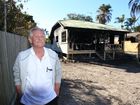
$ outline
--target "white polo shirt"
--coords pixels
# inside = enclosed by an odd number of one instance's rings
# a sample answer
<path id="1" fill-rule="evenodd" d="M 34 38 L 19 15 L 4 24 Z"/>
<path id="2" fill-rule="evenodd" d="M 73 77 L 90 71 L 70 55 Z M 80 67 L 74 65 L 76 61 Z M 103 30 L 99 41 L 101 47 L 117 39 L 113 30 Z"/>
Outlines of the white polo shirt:
<path id="1" fill-rule="evenodd" d="M 52 100 L 56 97 L 56 93 L 55 93 L 52 80 L 53 76 L 53 73 L 52 73 L 54 69 L 53 67 L 53 63 L 45 49 L 43 50 L 45 51 L 44 55 L 41 60 L 36 56 L 34 51 L 35 50 L 31 49 L 31 55 L 29 59 L 29 63 L 27 64 L 28 74 L 26 78 L 26 82 L 25 89 L 23 95 L 21 99 L 21 103 L 22 103 L 26 105 L 42 105 L 46 104 Z"/>

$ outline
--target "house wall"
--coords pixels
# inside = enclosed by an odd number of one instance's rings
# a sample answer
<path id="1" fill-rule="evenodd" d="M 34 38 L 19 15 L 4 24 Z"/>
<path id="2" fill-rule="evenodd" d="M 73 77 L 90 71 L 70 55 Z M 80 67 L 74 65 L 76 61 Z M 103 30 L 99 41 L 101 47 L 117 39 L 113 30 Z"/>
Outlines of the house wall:
<path id="1" fill-rule="evenodd" d="M 137 54 L 138 52 L 138 46 L 137 48 L 138 44 L 139 43 L 131 43 L 131 41 L 125 41 L 124 46 L 124 51 L 127 53 Z"/>
<path id="2" fill-rule="evenodd" d="M 55 37 L 54 38 L 56 42 L 56 36 L 58 36 L 58 40 L 57 44 L 62 52 L 66 54 L 68 54 L 68 39 L 67 41 L 68 37 L 68 34 L 67 29 L 62 28 L 64 27 L 60 27 L 54 31 L 54 35 Z M 66 42 L 62 42 L 62 32 L 63 32 L 66 31 Z"/>

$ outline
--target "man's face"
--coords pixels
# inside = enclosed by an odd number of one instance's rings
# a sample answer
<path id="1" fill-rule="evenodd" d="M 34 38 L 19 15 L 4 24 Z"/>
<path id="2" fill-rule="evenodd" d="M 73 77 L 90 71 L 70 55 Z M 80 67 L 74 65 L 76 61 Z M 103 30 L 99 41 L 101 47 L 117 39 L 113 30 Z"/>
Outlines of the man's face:
<path id="1" fill-rule="evenodd" d="M 45 43 L 45 36 L 43 32 L 39 30 L 35 30 L 34 32 L 33 30 L 33 35 L 29 37 L 29 42 L 31 43 L 33 47 L 39 48 L 44 47 Z"/>

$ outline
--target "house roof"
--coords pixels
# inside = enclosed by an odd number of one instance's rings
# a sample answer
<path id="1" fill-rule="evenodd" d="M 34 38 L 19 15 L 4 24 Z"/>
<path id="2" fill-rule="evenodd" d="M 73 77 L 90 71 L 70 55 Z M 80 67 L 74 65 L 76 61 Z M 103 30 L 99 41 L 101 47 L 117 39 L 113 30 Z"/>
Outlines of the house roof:
<path id="1" fill-rule="evenodd" d="M 104 30 L 117 31 L 126 32 L 126 33 L 129 31 L 125 30 L 111 26 L 112 25 L 106 25 L 93 22 L 82 21 L 78 20 L 61 20 L 57 22 L 59 23 L 59 24 L 66 28 L 78 28 L 91 29 Z"/>
<path id="2" fill-rule="evenodd" d="M 127 37 L 136 37 L 140 36 L 140 32 L 134 32 L 130 33 L 127 33 Z"/>

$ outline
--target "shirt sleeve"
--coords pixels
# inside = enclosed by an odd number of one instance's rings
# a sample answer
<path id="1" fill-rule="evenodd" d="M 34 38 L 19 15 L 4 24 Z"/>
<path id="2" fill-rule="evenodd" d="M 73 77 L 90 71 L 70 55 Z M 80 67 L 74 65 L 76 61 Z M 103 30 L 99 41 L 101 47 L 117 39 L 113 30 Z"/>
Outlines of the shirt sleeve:
<path id="1" fill-rule="evenodd" d="M 20 73 L 20 67 L 19 63 L 20 59 L 20 54 L 18 54 L 17 59 L 16 57 L 15 63 L 13 67 L 13 68 L 14 79 L 15 85 L 20 85 L 21 84 Z"/>
<path id="2" fill-rule="evenodd" d="M 57 54 L 56 60 L 55 73 L 55 83 L 61 83 L 62 74 L 62 70 L 59 58 L 58 59 L 58 55 Z"/>

